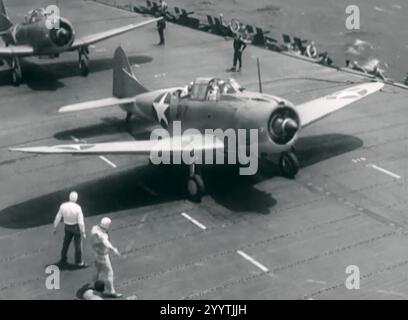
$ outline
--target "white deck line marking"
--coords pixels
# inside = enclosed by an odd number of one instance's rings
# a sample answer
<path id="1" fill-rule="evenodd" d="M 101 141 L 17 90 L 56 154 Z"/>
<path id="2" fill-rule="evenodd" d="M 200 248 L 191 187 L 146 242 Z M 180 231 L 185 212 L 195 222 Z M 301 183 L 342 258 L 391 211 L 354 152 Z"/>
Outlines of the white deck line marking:
<path id="1" fill-rule="evenodd" d="M 104 161 L 108 164 L 114 168 L 118 168 L 116 167 L 118 166 L 104 156 L 99 156 L 100 159 Z"/>
<path id="2" fill-rule="evenodd" d="M 325 281 L 310 279 L 309 279 L 305 282 L 312 283 L 321 284 L 323 285 L 328 283 Z"/>
<path id="3" fill-rule="evenodd" d="M 251 257 L 244 252 L 240 250 L 237 250 L 237 253 L 242 256 L 242 257 L 250 262 L 256 266 L 264 272 L 268 272 L 269 270 L 269 269 Z"/>
<path id="4" fill-rule="evenodd" d="M 104 156 L 99 156 L 99 158 L 114 168 L 117 168 L 117 165 L 108 159 Z M 75 136 L 71 136 L 71 138 L 74 142 L 79 143 L 79 142 L 88 143 L 84 140 L 81 140 L 76 138 Z"/>
<path id="5" fill-rule="evenodd" d="M 379 171 L 388 175 L 396 179 L 400 179 L 402 177 L 394 173 L 380 167 L 373 164 L 370 164 L 368 165 L 367 166 Z"/>
<path id="6" fill-rule="evenodd" d="M 154 77 L 157 78 L 161 78 L 166 76 L 166 73 L 162 73 L 160 74 L 155 74 Z"/>
<path id="7" fill-rule="evenodd" d="M 183 212 L 182 214 L 181 212 L 181 215 L 197 226 L 203 230 L 205 230 L 208 228 L 202 224 L 187 214 Z"/>
<path id="8" fill-rule="evenodd" d="M 376 291 L 379 293 L 382 293 L 388 295 L 393 295 L 405 298 L 406 300 L 408 296 L 405 294 L 394 291 L 380 290 L 382 289 Z"/>

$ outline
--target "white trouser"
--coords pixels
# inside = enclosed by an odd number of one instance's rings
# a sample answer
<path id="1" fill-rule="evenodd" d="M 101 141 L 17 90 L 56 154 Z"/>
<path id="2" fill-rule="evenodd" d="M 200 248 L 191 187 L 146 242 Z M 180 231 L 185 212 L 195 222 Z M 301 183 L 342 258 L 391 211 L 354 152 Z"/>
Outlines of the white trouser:
<path id="1" fill-rule="evenodd" d="M 107 293 L 115 293 L 114 284 L 113 286 L 114 275 L 112 266 L 109 255 L 108 254 L 102 255 L 97 255 L 99 254 L 95 255 L 95 265 L 96 271 L 94 277 L 94 281 L 100 280 L 105 282 L 106 287 L 105 289 Z"/>

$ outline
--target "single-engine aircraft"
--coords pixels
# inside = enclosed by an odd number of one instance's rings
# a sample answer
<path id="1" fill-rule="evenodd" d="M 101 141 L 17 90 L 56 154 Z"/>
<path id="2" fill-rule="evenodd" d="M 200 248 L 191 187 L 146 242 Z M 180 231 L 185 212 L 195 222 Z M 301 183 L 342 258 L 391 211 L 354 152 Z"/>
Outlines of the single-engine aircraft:
<path id="1" fill-rule="evenodd" d="M 0 60 L 6 61 L 10 67 L 12 72 L 12 84 L 19 85 L 23 78 L 20 59 L 26 57 L 57 58 L 61 53 L 71 51 L 77 51 L 79 56 L 78 63 L 79 72 L 83 76 L 87 76 L 89 72 L 89 46 L 93 44 L 124 33 L 151 23 L 155 22 L 160 19 L 152 19 L 135 24 L 131 24 L 121 27 L 86 36 L 76 39 L 74 27 L 70 21 L 65 18 L 57 16 L 50 16 L 50 14 L 46 9 L 42 8 L 31 10 L 25 17 L 23 23 L 13 24 L 8 17 L 3 0 L 0 0 L 0 35 L 6 47 L 0 47 Z"/>
<path id="2" fill-rule="evenodd" d="M 125 142 L 115 142 L 88 144 L 76 144 L 19 148 L 9 149 L 14 151 L 43 154 L 102 155 L 117 154 L 150 154 L 153 150 L 173 153 L 185 151 L 187 147 L 194 152 L 202 152 L 210 149 L 216 152 L 226 152 L 225 139 L 215 136 L 211 139 L 185 139 L 184 133 L 186 128 L 195 128 L 203 136 L 206 129 L 219 129 L 223 130 L 254 129 L 258 130 L 258 152 L 255 157 L 269 159 L 278 165 L 283 175 L 293 179 L 299 171 L 299 163 L 294 151 L 293 146 L 299 135 L 300 130 L 342 108 L 380 90 L 385 85 L 380 82 L 362 83 L 323 97 L 295 106 L 287 100 L 272 95 L 248 91 L 241 87 L 235 79 L 198 78 L 188 86 L 150 91 L 143 86 L 134 75 L 125 52 L 120 47 L 115 50 L 113 78 L 113 97 L 66 106 L 59 109 L 60 112 L 74 112 L 118 105 L 127 113 L 127 121 L 133 115 L 144 121 L 154 121 L 162 129 L 170 129 L 176 120 L 182 123 L 183 139 L 181 143 L 173 143 L 178 137 L 174 132 L 162 140 L 137 140 Z M 204 182 L 194 162 L 189 165 L 189 175 L 186 180 L 189 196 L 195 199 L 200 199 L 204 191 Z M 219 88 L 214 95 L 214 85 Z"/>

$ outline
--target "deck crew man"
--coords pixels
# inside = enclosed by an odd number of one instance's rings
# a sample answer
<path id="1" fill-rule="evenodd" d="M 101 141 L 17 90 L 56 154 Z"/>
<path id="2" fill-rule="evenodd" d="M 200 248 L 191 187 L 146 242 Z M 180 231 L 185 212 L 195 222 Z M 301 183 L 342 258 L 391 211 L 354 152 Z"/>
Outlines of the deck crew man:
<path id="1" fill-rule="evenodd" d="M 233 67 L 229 70 L 232 71 L 241 71 L 242 65 L 242 54 L 245 49 L 247 45 L 243 39 L 242 35 L 240 33 L 236 33 L 234 37 L 233 46 L 234 51 L 233 62 Z M 238 62 L 239 66 L 236 70 L 237 65 Z"/>
<path id="2" fill-rule="evenodd" d="M 65 226 L 65 233 L 61 252 L 61 256 L 60 265 L 65 266 L 67 263 L 67 253 L 72 239 L 74 239 L 75 255 L 75 265 L 80 268 L 88 267 L 83 261 L 82 244 L 82 238 L 86 239 L 85 228 L 83 213 L 81 207 L 77 204 L 78 196 L 77 192 L 72 191 L 69 196 L 69 202 L 66 202 L 61 205 L 57 214 L 54 221 L 54 234 L 56 234 L 58 225 L 62 219 Z"/>
<path id="3" fill-rule="evenodd" d="M 114 247 L 109 240 L 108 231 L 111 225 L 111 219 L 105 216 L 98 225 L 93 226 L 91 230 L 92 240 L 92 245 L 95 255 L 95 269 L 94 281 L 100 280 L 105 281 L 105 287 L 107 291 L 104 295 L 105 296 L 113 298 L 117 298 L 122 297 L 122 294 L 116 292 L 114 286 L 114 274 L 112 266 L 109 255 L 109 252 L 112 251 L 119 256 L 120 254 L 117 248 Z"/>
<path id="4" fill-rule="evenodd" d="M 160 40 L 158 44 L 159 45 L 165 45 L 165 42 L 164 31 L 166 27 L 165 17 L 165 13 L 160 13 L 162 14 L 157 14 L 158 17 L 162 17 L 163 18 L 158 21 L 157 22 L 157 29 L 159 34 L 159 38 Z"/>

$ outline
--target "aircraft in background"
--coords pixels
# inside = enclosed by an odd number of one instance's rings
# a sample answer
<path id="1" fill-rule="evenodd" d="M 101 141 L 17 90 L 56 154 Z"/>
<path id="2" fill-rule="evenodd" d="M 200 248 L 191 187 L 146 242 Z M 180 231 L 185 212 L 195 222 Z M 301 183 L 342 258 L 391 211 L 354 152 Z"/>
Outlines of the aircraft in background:
<path id="1" fill-rule="evenodd" d="M 8 17 L 3 0 L 0 0 L 0 36 L 5 44 L 5 47 L 0 47 L 0 60 L 6 61 L 10 66 L 12 73 L 12 83 L 17 86 L 22 82 L 23 76 L 20 61 L 21 58 L 33 56 L 52 59 L 59 57 L 60 53 L 71 51 L 78 51 L 79 58 L 78 63 L 79 72 L 83 76 L 87 76 L 89 72 L 89 46 L 93 44 L 155 22 L 161 19 L 161 18 L 147 20 L 140 23 L 125 26 L 86 36 L 76 39 L 74 27 L 70 21 L 62 17 L 56 16 L 52 16 L 44 9 L 35 9 L 30 11 L 25 17 L 25 21 L 17 24 L 13 24 Z"/>
<path id="2" fill-rule="evenodd" d="M 160 150 L 164 152 L 174 153 L 187 151 L 200 152 L 208 150 L 228 152 L 225 140 L 215 135 L 209 139 L 195 139 L 184 134 L 186 129 L 195 128 L 203 137 L 206 129 L 219 129 L 223 130 L 254 129 L 258 130 L 258 151 L 257 158 L 265 158 L 277 164 L 284 175 L 291 178 L 295 177 L 299 169 L 299 163 L 294 151 L 293 147 L 299 135 L 300 130 L 338 110 L 378 91 L 385 85 L 380 82 L 363 83 L 311 101 L 295 106 L 287 100 L 272 95 L 248 91 L 241 87 L 234 79 L 198 78 L 188 86 L 150 91 L 143 86 L 134 75 L 125 52 L 119 47 L 115 52 L 113 78 L 113 97 L 61 107 L 60 112 L 75 112 L 119 105 L 127 114 L 127 121 L 133 115 L 138 117 L 141 121 L 154 121 L 157 125 L 169 130 L 176 121 L 182 122 L 182 143 L 174 142 L 181 137 L 172 132 L 167 139 L 157 140 L 138 140 L 134 141 L 30 147 L 9 149 L 14 151 L 43 154 L 71 154 L 75 155 L 144 154 L 150 155 L 154 151 Z M 200 199 L 204 192 L 204 183 L 195 163 L 191 163 L 189 175 L 187 179 L 187 190 L 190 197 Z M 245 143 L 244 148 L 252 147 Z"/>

